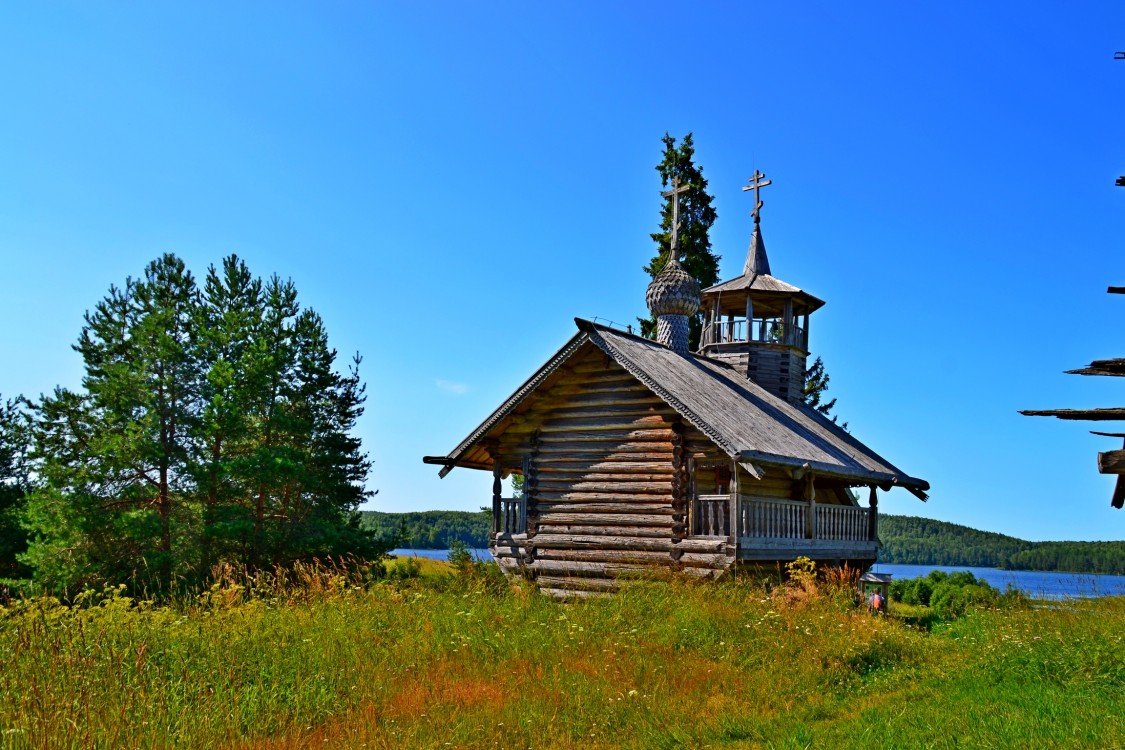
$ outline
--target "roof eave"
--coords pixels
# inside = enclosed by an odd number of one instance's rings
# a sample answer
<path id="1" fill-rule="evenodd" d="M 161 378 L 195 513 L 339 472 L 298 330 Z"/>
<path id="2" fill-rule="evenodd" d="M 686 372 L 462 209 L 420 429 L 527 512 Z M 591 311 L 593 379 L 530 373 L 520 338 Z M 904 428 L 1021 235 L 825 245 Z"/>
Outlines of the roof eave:
<path id="1" fill-rule="evenodd" d="M 744 450 L 739 453 L 742 460 L 768 465 L 773 465 L 788 468 L 799 468 L 806 467 L 818 475 L 846 481 L 852 481 L 858 484 L 873 484 L 886 489 L 897 486 L 906 489 L 923 501 L 928 499 L 926 492 L 931 487 L 927 481 L 903 474 L 880 472 L 854 467 L 847 467 L 836 464 L 832 464 L 752 450 Z"/>

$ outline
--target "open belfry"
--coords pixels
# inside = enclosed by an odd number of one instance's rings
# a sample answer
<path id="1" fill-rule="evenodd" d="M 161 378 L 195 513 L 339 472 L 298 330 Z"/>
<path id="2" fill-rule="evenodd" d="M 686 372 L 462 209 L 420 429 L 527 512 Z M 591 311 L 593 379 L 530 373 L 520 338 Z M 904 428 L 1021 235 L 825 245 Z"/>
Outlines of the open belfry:
<path id="1" fill-rule="evenodd" d="M 877 491 L 901 487 L 926 500 L 927 481 L 907 475 L 803 402 L 810 316 L 825 302 L 772 275 L 760 224 L 765 175 L 757 171 L 745 189 L 754 191 L 753 232 L 742 274 L 705 290 L 685 271 L 678 258 L 678 182 L 666 194 L 674 203 L 669 261 L 648 287 L 646 301 L 658 324 L 656 341 L 578 318 L 576 334 L 447 455 L 424 457 L 444 475 L 459 466 L 493 473 L 491 551 L 505 572 L 531 577 L 542 591 L 561 598 L 611 593 L 626 579 L 661 570 L 699 577 L 717 577 L 737 566 L 784 563 L 803 555 L 821 562 L 866 568 L 877 555 Z M 522 497 L 502 497 L 502 479 L 513 473 L 525 477 Z M 703 310 L 704 323 L 698 352 L 689 350 L 690 317 Z M 857 488 L 868 498 L 866 508 L 857 503 Z"/>

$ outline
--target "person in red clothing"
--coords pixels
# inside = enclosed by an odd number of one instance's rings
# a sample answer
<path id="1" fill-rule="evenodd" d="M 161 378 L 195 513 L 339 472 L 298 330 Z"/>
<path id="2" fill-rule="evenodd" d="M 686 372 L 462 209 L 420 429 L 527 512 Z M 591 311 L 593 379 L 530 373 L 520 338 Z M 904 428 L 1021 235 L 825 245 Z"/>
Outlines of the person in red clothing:
<path id="1" fill-rule="evenodd" d="M 882 612 L 884 605 L 884 600 L 879 591 L 876 589 L 871 599 L 871 610 L 877 613 Z"/>

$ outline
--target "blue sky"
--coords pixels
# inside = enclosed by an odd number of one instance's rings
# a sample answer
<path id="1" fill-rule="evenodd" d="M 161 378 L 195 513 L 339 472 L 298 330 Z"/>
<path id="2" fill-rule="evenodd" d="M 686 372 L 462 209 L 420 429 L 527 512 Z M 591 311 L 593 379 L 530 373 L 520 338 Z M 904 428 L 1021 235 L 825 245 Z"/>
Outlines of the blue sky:
<path id="1" fill-rule="evenodd" d="M 362 352 L 370 399 L 360 430 L 374 462 L 372 510 L 476 509 L 490 497 L 490 477 L 460 469 L 442 481 L 420 456 L 447 452 L 574 333 L 575 315 L 627 322 L 644 313 L 645 265 L 658 219 L 660 137 L 691 132 L 719 214 L 711 236 L 725 279 L 740 272 L 751 228 L 749 199 L 739 188 L 756 168 L 769 174 L 762 225 L 775 275 L 828 301 L 812 321 L 812 350 L 825 359 L 840 414 L 858 438 L 934 488 L 928 505 L 894 490 L 880 507 L 1035 539 L 1125 539 L 1125 514 L 1108 506 L 1113 481 L 1096 473 L 1095 452 L 1121 447 L 1078 423 L 1020 417 L 1016 409 L 1122 405 L 1121 383 L 1061 374 L 1094 358 L 1125 355 L 1120 333 L 1125 299 L 1105 294 L 1107 284 L 1125 284 L 1125 190 L 1112 184 L 1125 170 L 1125 61 L 1125 5 L 1118 3 L 720 3 L 340 3 L 330 4 L 25 4 L 0 11 L 0 395 L 31 394 L 80 383 L 82 363 L 72 350 L 86 308 L 162 252 L 177 252 L 197 274 L 235 252 L 258 274 L 291 277 L 305 304 L 322 313 L 341 356 Z"/>

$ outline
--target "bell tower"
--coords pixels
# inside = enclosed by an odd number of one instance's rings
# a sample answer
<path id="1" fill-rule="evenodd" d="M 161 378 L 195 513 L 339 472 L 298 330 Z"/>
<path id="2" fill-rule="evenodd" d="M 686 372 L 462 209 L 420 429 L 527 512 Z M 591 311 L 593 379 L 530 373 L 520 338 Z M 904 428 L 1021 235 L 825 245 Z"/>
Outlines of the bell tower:
<path id="1" fill-rule="evenodd" d="M 760 189 L 772 183 L 760 172 L 756 171 L 745 191 L 753 190 L 755 203 L 752 213 L 754 227 L 742 275 L 703 290 L 701 296 L 705 322 L 699 350 L 700 354 L 729 364 L 748 378 L 777 396 L 794 403 L 802 401 L 807 356 L 810 314 L 824 305 L 823 301 L 777 278 L 772 275 L 760 225 Z"/>

